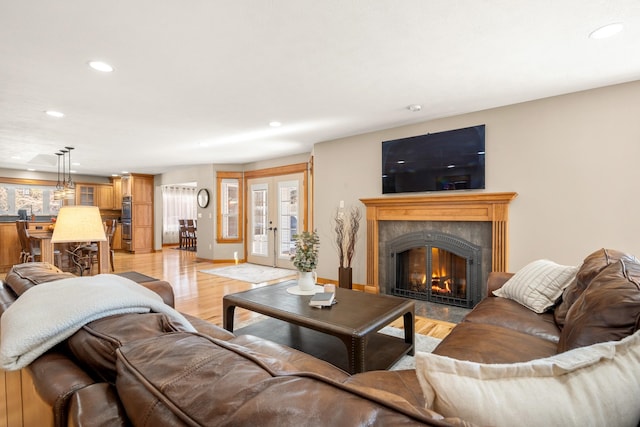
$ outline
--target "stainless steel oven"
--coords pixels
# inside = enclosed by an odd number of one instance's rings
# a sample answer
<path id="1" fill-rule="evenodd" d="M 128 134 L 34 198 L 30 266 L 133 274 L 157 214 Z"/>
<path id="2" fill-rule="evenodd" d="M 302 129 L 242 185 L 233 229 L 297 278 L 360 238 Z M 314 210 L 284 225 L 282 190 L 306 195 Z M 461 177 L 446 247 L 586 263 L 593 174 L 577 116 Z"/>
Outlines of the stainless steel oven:
<path id="1" fill-rule="evenodd" d="M 128 221 L 130 222 L 132 218 L 132 201 L 130 196 L 128 197 L 123 197 L 122 204 L 122 213 L 121 218 L 124 223 L 124 221 Z"/>
<path id="2" fill-rule="evenodd" d="M 122 239 L 125 240 L 131 240 L 132 238 L 132 225 L 130 220 L 127 221 L 123 219 L 122 222 Z"/>
<path id="3" fill-rule="evenodd" d="M 121 224 L 122 230 L 122 240 L 124 249 L 128 251 L 132 251 L 132 201 L 130 196 L 125 196 L 127 197 L 123 197 L 122 204 Z"/>

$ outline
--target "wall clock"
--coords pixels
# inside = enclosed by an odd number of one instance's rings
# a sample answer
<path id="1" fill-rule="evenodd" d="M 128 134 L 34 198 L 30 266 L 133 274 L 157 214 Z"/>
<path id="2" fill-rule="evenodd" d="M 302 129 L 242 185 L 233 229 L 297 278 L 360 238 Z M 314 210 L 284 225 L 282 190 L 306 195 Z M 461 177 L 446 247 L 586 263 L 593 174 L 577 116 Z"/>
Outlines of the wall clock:
<path id="1" fill-rule="evenodd" d="M 209 202 L 209 194 L 208 190 L 203 188 L 198 191 L 197 196 L 197 202 L 199 207 L 201 208 L 205 208 L 208 206 Z"/>

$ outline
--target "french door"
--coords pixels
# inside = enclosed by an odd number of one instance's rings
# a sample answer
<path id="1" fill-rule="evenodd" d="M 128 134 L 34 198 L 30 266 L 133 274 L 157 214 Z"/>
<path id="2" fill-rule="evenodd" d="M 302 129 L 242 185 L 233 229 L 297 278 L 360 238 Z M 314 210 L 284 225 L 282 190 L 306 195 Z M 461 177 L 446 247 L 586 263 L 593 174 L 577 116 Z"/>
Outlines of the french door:
<path id="1" fill-rule="evenodd" d="M 251 263 L 284 268 L 295 269 L 290 259 L 294 249 L 293 236 L 300 231 L 303 224 L 302 215 L 305 201 L 303 195 L 303 172 L 288 175 L 247 179 L 248 192 L 247 197 L 248 239 L 247 260 Z"/>

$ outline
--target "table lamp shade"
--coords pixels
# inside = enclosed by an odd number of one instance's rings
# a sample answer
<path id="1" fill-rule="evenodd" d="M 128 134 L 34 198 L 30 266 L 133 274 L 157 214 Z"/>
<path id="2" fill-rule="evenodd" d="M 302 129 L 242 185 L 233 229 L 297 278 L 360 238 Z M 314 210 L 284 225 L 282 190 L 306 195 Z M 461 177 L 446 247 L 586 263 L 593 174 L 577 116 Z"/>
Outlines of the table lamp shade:
<path id="1" fill-rule="evenodd" d="M 94 206 L 65 206 L 60 209 L 51 240 L 53 243 L 72 242 L 94 242 L 107 240 L 99 208 Z"/>

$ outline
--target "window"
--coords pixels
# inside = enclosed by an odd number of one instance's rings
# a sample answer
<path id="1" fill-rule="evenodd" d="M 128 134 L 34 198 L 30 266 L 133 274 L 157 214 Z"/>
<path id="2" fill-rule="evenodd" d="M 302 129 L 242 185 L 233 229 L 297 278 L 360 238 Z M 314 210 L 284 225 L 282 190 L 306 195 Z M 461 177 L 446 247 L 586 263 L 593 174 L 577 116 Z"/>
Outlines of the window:
<path id="1" fill-rule="evenodd" d="M 53 216 L 57 215 L 62 204 L 62 200 L 54 200 L 54 196 L 55 186 L 35 185 L 4 183 L 0 183 L 0 215 L 18 215 L 18 211 L 22 209 L 26 210 L 28 216 L 35 215 L 43 216 L 41 215 Z"/>
<path id="2" fill-rule="evenodd" d="M 243 212 L 243 208 L 242 204 L 243 198 L 243 184 L 241 172 L 218 172 L 217 177 L 217 241 L 224 243 L 233 243 L 242 242 L 243 238 L 242 216 Z"/>

